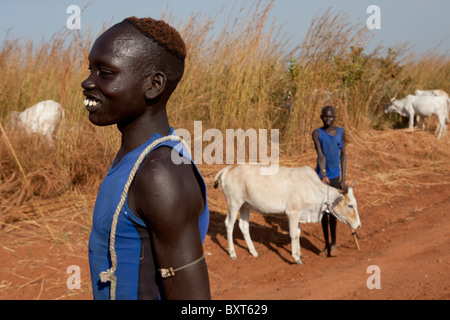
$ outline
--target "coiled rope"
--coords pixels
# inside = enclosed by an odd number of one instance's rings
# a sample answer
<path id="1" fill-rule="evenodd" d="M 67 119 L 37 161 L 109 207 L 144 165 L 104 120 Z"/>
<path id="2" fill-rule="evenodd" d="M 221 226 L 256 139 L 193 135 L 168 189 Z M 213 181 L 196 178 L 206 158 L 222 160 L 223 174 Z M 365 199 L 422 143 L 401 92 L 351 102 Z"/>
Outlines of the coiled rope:
<path id="1" fill-rule="evenodd" d="M 110 281 L 111 282 L 110 293 L 110 300 L 115 300 L 116 293 L 117 277 L 115 276 L 115 272 L 117 268 L 117 255 L 115 249 L 115 243 L 116 231 L 119 215 L 122 209 L 126 199 L 128 192 L 130 186 L 140 165 L 148 154 L 153 149 L 158 145 L 164 142 L 169 141 L 178 141 L 182 143 L 186 150 L 190 150 L 189 149 L 185 141 L 181 137 L 174 135 L 169 135 L 164 137 L 157 139 L 144 149 L 135 163 L 129 175 L 127 182 L 126 182 L 118 205 L 116 208 L 113 218 L 110 234 L 110 242 L 109 247 L 111 259 L 112 264 L 110 269 L 103 271 L 99 274 L 100 278 L 103 283 Z"/>

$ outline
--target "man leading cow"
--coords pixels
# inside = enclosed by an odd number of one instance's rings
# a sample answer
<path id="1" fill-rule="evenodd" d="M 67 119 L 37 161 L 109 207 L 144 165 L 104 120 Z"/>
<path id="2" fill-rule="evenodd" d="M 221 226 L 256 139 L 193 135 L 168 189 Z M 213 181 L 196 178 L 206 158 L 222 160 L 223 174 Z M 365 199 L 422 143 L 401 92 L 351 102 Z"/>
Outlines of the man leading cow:
<path id="1" fill-rule="evenodd" d="M 313 131 L 312 136 L 317 154 L 317 162 L 316 171 L 323 182 L 333 187 L 340 189 L 344 189 L 345 185 L 346 161 L 346 137 L 345 130 L 341 127 L 334 126 L 335 112 L 333 106 L 326 106 L 322 109 L 321 118 L 323 126 Z M 320 255 L 327 255 L 332 257 L 337 256 L 336 233 L 337 218 L 325 211 L 321 221 L 325 242 L 325 247 Z M 331 243 L 329 239 L 329 229 L 331 236 Z"/>

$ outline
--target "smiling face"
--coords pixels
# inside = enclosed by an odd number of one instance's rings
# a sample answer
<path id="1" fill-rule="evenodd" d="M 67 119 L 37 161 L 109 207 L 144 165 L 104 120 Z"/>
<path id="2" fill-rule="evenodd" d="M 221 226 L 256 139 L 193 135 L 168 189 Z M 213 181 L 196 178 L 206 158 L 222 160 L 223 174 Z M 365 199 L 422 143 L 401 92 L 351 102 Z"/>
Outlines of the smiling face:
<path id="1" fill-rule="evenodd" d="M 116 124 L 127 123 L 140 116 L 146 112 L 145 85 L 146 75 L 143 70 L 143 58 L 139 51 L 143 46 L 141 37 L 131 30 L 119 24 L 109 29 L 98 38 L 94 44 L 89 55 L 89 63 L 90 75 L 82 83 L 83 93 L 86 98 L 85 103 L 89 113 L 89 119 L 93 124 L 101 126 Z"/>
<path id="2" fill-rule="evenodd" d="M 324 125 L 324 127 L 330 127 L 333 125 L 335 118 L 334 110 L 333 108 L 328 106 L 329 107 L 324 107 L 322 111 L 321 118 Z"/>

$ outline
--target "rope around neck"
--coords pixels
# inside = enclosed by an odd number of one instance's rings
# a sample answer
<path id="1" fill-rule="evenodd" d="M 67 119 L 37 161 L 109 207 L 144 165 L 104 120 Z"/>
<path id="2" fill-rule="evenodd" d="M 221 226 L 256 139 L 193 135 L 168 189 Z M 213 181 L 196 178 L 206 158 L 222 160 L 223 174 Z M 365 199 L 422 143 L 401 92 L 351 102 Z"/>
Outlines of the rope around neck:
<path id="1" fill-rule="evenodd" d="M 99 274 L 100 278 L 103 283 L 110 281 L 111 282 L 110 293 L 110 300 L 115 300 L 116 292 L 117 277 L 115 276 L 115 272 L 117 268 L 117 255 L 115 249 L 115 242 L 116 230 L 119 216 L 120 212 L 124 205 L 129 188 L 132 182 L 139 167 L 145 158 L 148 154 L 153 149 L 158 145 L 166 141 L 178 141 L 182 143 L 186 150 L 190 150 L 189 149 L 186 143 L 181 137 L 174 135 L 170 135 L 158 139 L 153 142 L 143 150 L 133 167 L 126 182 L 118 205 L 116 208 L 113 218 L 110 234 L 110 242 L 109 247 L 111 258 L 112 265 L 110 269 L 103 271 Z"/>

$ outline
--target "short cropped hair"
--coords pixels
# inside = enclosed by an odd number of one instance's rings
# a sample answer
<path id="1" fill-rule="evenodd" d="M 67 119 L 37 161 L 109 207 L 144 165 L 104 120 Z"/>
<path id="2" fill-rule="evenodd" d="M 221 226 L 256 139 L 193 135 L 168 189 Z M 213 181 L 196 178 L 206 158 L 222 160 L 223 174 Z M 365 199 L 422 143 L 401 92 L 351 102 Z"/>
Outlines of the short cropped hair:
<path id="1" fill-rule="evenodd" d="M 327 111 L 331 111 L 334 115 L 335 113 L 335 111 L 333 106 L 328 105 L 322 108 L 322 114 L 323 114 Z"/>
<path id="2" fill-rule="evenodd" d="M 183 40 L 177 30 L 162 20 L 156 20 L 149 17 L 147 18 L 137 18 L 133 16 L 122 20 L 131 24 L 147 37 L 151 39 L 182 60 L 185 60 L 186 54 L 186 49 L 185 44 Z"/>
<path id="3" fill-rule="evenodd" d="M 181 36 L 176 29 L 172 27 L 163 20 L 156 20 L 150 17 L 144 18 L 137 18 L 133 16 L 125 19 L 120 23 L 127 25 L 136 30 L 148 40 L 150 44 L 156 44 L 156 47 L 151 46 L 144 48 L 143 55 L 148 55 L 144 64 L 143 68 L 149 73 L 157 71 L 162 71 L 166 74 L 168 82 L 168 93 L 171 94 L 178 84 L 182 77 L 184 72 L 186 53 L 186 46 Z M 169 54 L 154 54 L 157 47 Z"/>

